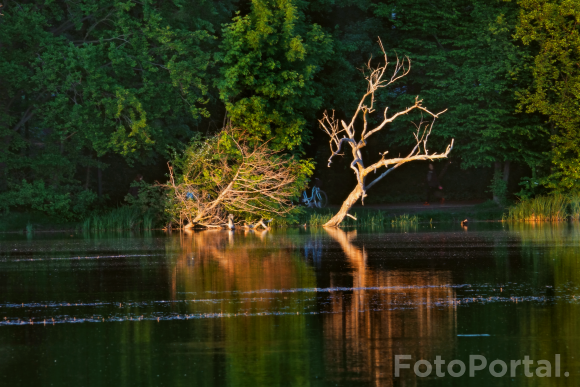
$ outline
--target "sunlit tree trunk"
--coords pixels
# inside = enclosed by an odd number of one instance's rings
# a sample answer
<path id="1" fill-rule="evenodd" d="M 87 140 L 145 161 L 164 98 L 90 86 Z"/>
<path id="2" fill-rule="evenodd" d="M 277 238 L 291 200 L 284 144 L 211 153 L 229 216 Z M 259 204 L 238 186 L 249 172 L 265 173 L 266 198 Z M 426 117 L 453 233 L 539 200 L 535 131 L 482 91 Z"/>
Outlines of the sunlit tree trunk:
<path id="1" fill-rule="evenodd" d="M 362 188 L 358 184 L 355 189 L 352 191 L 348 197 L 343 203 L 340 209 L 328 222 L 324 224 L 324 227 L 337 227 L 344 219 L 347 215 L 348 212 L 351 208 L 360 198 L 362 194 Z"/>
<path id="2" fill-rule="evenodd" d="M 410 70 L 410 62 L 408 58 L 401 60 L 397 59 L 392 76 L 387 79 L 383 78 L 389 64 L 382 43 L 378 40 L 384 55 L 384 64 L 374 68 L 370 68 L 370 60 L 366 67 L 367 92 L 363 95 L 353 116 L 349 123 L 335 118 L 334 113 L 324 112 L 323 118 L 319 122 L 322 129 L 330 136 L 330 148 L 332 153 L 329 159 L 329 167 L 334 156 L 343 155 L 343 147 L 350 146 L 353 159 L 350 166 L 357 178 L 357 184 L 355 188 L 343 203 L 338 213 L 323 226 L 328 227 L 337 227 L 344 219 L 353 205 L 360 199 L 363 204 L 368 190 L 390 173 L 400 166 L 408 162 L 421 160 L 425 161 L 446 158 L 453 147 L 453 139 L 443 154 L 430 153 L 427 147 L 427 142 L 435 121 L 444 111 L 437 113 L 432 113 L 422 105 L 422 101 L 417 96 L 413 105 L 388 117 L 388 107 L 383 110 L 383 119 L 374 127 L 370 126 L 374 120 L 369 121 L 367 117 L 375 111 L 375 94 L 378 90 L 391 84 L 408 74 Z M 414 111 L 421 112 L 421 119 L 419 123 L 415 124 L 416 130 L 414 134 L 416 144 L 407 156 L 387 159 L 388 150 L 379 154 L 380 160 L 366 167 L 363 158 L 362 148 L 366 147 L 371 136 L 385 128 L 399 117 L 408 114 Z M 376 171 L 383 172 L 367 183 L 367 177 L 376 176 Z M 427 115 L 433 120 L 424 122 L 423 114 Z M 362 121 L 362 127 L 358 123 Z"/>

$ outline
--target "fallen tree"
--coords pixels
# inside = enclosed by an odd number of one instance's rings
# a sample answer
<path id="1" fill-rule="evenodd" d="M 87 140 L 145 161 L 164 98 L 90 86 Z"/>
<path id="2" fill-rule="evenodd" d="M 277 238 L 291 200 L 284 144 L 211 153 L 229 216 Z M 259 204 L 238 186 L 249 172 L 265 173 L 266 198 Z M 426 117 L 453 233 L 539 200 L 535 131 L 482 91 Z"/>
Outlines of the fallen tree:
<path id="1" fill-rule="evenodd" d="M 319 122 L 322 128 L 330 136 L 330 148 L 332 153 L 328 161 L 330 166 L 334 157 L 342 154 L 342 148 L 345 143 L 349 145 L 351 149 L 353 160 L 350 165 L 357 178 L 357 185 L 344 202 L 336 215 L 323 225 L 327 227 L 336 227 L 343 221 L 351 207 L 360 199 L 364 206 L 364 199 L 367 195 L 367 191 L 395 169 L 408 162 L 419 160 L 430 160 L 446 158 L 453 147 L 453 139 L 442 154 L 429 154 L 427 147 L 427 142 L 436 119 L 448 109 L 437 113 L 432 113 L 422 105 L 422 101 L 416 97 L 413 105 L 388 117 L 388 107 L 384 108 L 382 121 L 373 128 L 369 127 L 369 115 L 375 112 L 375 93 L 382 88 L 386 87 L 409 74 L 411 67 L 410 58 L 397 59 L 394 69 L 390 78 L 386 78 L 385 74 L 389 65 L 388 57 L 379 38 L 379 44 L 384 56 L 384 63 L 375 68 L 371 68 L 371 60 L 367 64 L 366 69 L 367 91 L 361 99 L 353 116 L 348 124 L 344 121 L 335 118 L 334 111 L 330 115 L 326 110 Z M 406 157 L 386 159 L 387 151 L 380 153 L 381 159 L 366 168 L 361 150 L 365 147 L 372 136 L 382 130 L 398 118 L 418 109 L 430 117 L 431 121 L 424 121 L 422 113 L 420 123 L 415 124 L 416 130 L 414 134 L 416 142 L 414 147 Z M 367 179 L 371 173 L 375 174 L 385 168 L 379 176 L 367 184 Z M 355 128 L 355 123 L 362 121 L 362 127 Z"/>
<path id="2" fill-rule="evenodd" d="M 208 139 L 193 141 L 181 157 L 175 159 L 173 165 L 169 165 L 169 183 L 163 186 L 169 189 L 170 194 L 168 211 L 175 222 L 183 228 L 202 227 L 225 227 L 234 228 L 237 220 L 238 227 L 268 227 L 263 220 L 286 216 L 293 210 L 292 199 L 297 198 L 305 186 L 312 167 L 308 161 L 299 161 L 269 149 L 266 143 L 255 145 L 247 143 L 243 132 L 229 128 Z"/>

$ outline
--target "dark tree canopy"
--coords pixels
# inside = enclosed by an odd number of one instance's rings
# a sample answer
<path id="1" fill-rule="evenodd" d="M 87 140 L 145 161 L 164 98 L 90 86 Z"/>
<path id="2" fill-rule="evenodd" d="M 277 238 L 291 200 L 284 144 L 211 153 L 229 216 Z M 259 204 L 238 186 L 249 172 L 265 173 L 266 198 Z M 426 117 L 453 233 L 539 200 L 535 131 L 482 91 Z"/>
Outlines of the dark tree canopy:
<path id="1" fill-rule="evenodd" d="M 578 151 L 579 100 L 578 89 L 579 24 L 580 10 L 577 1 L 535 0 L 473 0 L 305 1 L 301 0 L 189 1 L 184 0 L 125 2 L 118 0 L 48 1 L 4 1 L 0 23 L 0 204 L 3 209 L 21 207 L 79 216 L 97 201 L 96 171 L 107 176 L 120 167 L 135 165 L 162 165 L 199 133 L 208 136 L 220 130 L 226 122 L 239 126 L 255 144 L 266 141 L 274 149 L 314 158 L 322 169 L 319 141 L 328 141 L 315 132 L 323 108 L 336 110 L 337 117 L 349 117 L 366 87 L 360 75 L 360 64 L 381 56 L 376 44 L 379 36 L 389 56 L 410 57 L 414 74 L 381 95 L 376 103 L 399 110 L 411 105 L 417 94 L 434 110 L 449 109 L 430 141 L 439 147 L 455 137 L 454 157 L 463 168 L 488 167 L 494 164 L 511 162 L 529 168 L 527 195 L 546 190 L 565 192 L 578 190 L 580 155 Z M 382 135 L 376 146 L 387 143 L 409 146 L 410 121 L 420 117 L 411 115 Z"/>

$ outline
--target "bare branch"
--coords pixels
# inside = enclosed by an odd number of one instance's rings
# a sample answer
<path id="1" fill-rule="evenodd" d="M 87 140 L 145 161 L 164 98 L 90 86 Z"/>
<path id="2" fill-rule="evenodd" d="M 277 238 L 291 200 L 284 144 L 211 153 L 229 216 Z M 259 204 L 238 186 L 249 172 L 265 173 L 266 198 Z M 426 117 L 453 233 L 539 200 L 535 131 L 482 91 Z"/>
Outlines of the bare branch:
<path id="1" fill-rule="evenodd" d="M 340 210 L 325 226 L 338 226 L 348 214 L 348 210 L 360 199 L 364 203 L 366 192 L 387 175 L 400 166 L 408 162 L 420 160 L 432 160 L 446 158 L 453 147 L 453 139 L 444 153 L 440 154 L 435 153 L 429 154 L 427 143 L 436 119 L 448 110 L 446 109 L 438 113 L 433 113 L 422 105 L 422 100 L 417 96 L 413 105 L 398 112 L 388 117 L 388 106 L 382 111 L 383 121 L 373 128 L 368 127 L 368 116 L 375 111 L 375 95 L 378 90 L 388 86 L 409 74 L 411 67 L 411 62 L 409 58 L 397 58 L 390 78 L 384 76 L 390 63 L 380 38 L 379 44 L 383 53 L 384 62 L 376 67 L 372 68 L 370 58 L 363 73 L 367 82 L 367 91 L 362 97 L 348 125 L 342 120 L 338 121 L 335 117 L 334 110 L 331 115 L 324 111 L 323 117 L 319 122 L 322 129 L 331 137 L 329 142 L 331 153 L 328 165 L 330 167 L 333 156 L 341 155 L 343 142 L 351 144 L 353 160 L 350 165 L 357 178 L 357 185 L 343 204 Z M 365 167 L 361 149 L 366 146 L 369 138 L 403 115 L 408 114 L 415 110 L 422 112 L 420 122 L 415 125 L 416 131 L 413 135 L 415 139 L 415 145 L 406 157 L 386 159 L 387 151 L 380 153 L 381 159 L 369 167 Z M 376 173 L 377 169 L 386 168 L 382 173 L 369 184 L 365 185 L 366 178 L 371 172 Z M 355 124 L 362 114 L 362 127 L 358 136 Z M 430 122 L 424 120 L 423 113 L 428 115 Z M 355 136 L 359 138 L 358 143 Z"/>
<path id="2" fill-rule="evenodd" d="M 380 167 L 386 167 L 390 165 L 394 165 L 390 168 L 389 168 L 378 177 L 366 186 L 367 191 L 369 189 L 393 170 L 406 163 L 413 161 L 424 160 L 422 161 L 447 158 L 449 154 L 453 147 L 454 142 L 453 138 L 451 142 L 448 146 L 445 153 L 437 155 L 438 154 L 431 155 L 421 154 L 404 158 L 398 158 L 386 160 L 377 163 L 365 169 L 366 174 Z"/>
<path id="3" fill-rule="evenodd" d="M 170 166 L 170 183 L 164 186 L 171 192 L 170 197 L 174 207 L 173 216 L 175 220 L 185 219 L 188 225 L 182 227 L 189 228 L 199 226 L 209 227 L 225 225 L 231 213 L 251 219 L 260 219 L 267 215 L 271 217 L 284 215 L 293 209 L 291 201 L 301 187 L 296 186 L 300 165 L 293 159 L 285 159 L 267 147 L 264 143 L 252 146 L 243 141 L 243 133 L 229 128 L 195 148 L 190 148 L 186 164 L 176 180 L 174 170 Z M 219 143 L 224 135 L 233 143 L 239 154 L 233 153 L 227 145 Z M 260 221 L 255 225 L 267 228 L 266 224 Z"/>
<path id="4" fill-rule="evenodd" d="M 24 113 L 21 119 L 15 126 L 12 130 L 15 132 L 19 130 L 20 128 L 21 127 L 35 115 L 36 111 L 35 107 L 31 104 Z"/>

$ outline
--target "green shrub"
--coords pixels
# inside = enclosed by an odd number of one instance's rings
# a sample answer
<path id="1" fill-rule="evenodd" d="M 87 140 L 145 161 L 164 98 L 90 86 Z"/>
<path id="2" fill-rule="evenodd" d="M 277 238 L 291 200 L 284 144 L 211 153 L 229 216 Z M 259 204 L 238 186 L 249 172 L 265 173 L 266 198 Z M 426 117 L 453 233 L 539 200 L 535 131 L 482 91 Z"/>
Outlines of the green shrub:
<path id="1" fill-rule="evenodd" d="M 137 182 L 134 181 L 131 185 L 131 187 L 138 187 L 138 196 L 136 197 L 130 194 L 125 195 L 125 201 L 132 207 L 138 211 L 143 217 L 147 217 L 153 225 L 160 225 L 165 224 L 171 219 L 166 210 L 168 203 L 167 191 L 162 186 L 155 184 L 149 184 L 143 181 Z"/>
<path id="2" fill-rule="evenodd" d="M 85 190 L 75 186 L 61 186 L 57 188 L 47 185 L 41 180 L 37 180 L 31 183 L 24 180 L 18 184 L 12 184 L 9 191 L 0 194 L 0 208 L 4 212 L 8 212 L 13 208 L 36 211 L 65 220 L 79 219 L 89 211 L 97 199 L 97 195 L 93 191 Z"/>
<path id="3" fill-rule="evenodd" d="M 507 205 L 507 197 L 508 191 L 507 182 L 503 178 L 503 174 L 500 170 L 496 170 L 490 184 L 489 188 L 494 197 L 497 201 L 497 204 L 504 206 Z"/>

